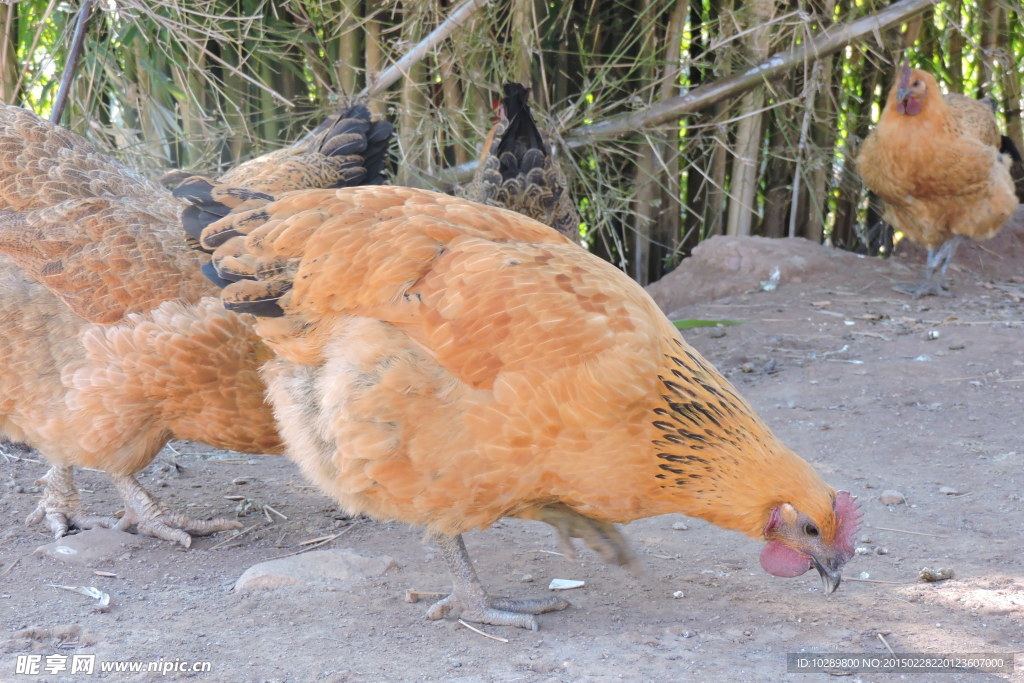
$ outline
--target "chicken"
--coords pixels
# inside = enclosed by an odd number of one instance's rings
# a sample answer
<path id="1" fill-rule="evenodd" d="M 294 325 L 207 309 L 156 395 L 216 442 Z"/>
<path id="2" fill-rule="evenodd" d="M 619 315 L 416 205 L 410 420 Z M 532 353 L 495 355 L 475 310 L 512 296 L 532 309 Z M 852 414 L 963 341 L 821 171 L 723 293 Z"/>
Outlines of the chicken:
<path id="1" fill-rule="evenodd" d="M 570 242 L 551 228 L 512 212 L 413 188 L 385 187 L 296 192 L 249 211 L 230 214 L 201 231 L 201 245 L 213 251 L 225 308 L 260 316 L 255 328 L 277 355 L 262 369 L 287 452 L 309 478 L 350 512 L 422 526 L 437 539 L 453 578 L 453 592 L 428 610 L 431 620 L 456 611 L 470 621 L 537 629 L 535 614 L 567 607 L 560 598 L 518 601 L 489 598 L 473 570 L 460 534 L 510 516 L 553 524 L 565 545 L 579 537 L 609 561 L 628 565 L 633 557 L 616 524 L 664 513 L 685 513 L 766 541 L 760 560 L 765 571 L 791 577 L 816 567 L 829 593 L 840 585 L 840 569 L 853 554 L 860 513 L 852 495 L 829 487 L 808 463 L 786 448 L 722 376 L 688 344 L 642 288 L 614 267 Z"/>
<path id="2" fill-rule="evenodd" d="M 962 238 L 985 239 L 992 237 L 1017 208 L 1017 201 L 1007 159 L 1000 154 L 1001 138 L 992 109 L 987 104 L 956 93 L 942 95 L 934 76 L 905 64 L 891 90 L 877 126 L 865 139 L 855 164 L 866 186 L 880 197 L 884 205 L 883 218 L 908 238 L 929 249 L 923 283 L 908 291 L 914 296 L 949 294 L 942 280 Z"/>
<path id="3" fill-rule="evenodd" d="M 554 228 L 574 242 L 579 242 L 580 219 L 567 190 L 565 177 L 557 161 L 551 156 L 527 104 L 528 90 L 519 83 L 509 83 L 504 86 L 504 95 L 500 121 L 489 133 L 485 141 L 474 178 L 459 195 L 465 198 L 485 204 L 513 210 Z"/>
<path id="4" fill-rule="evenodd" d="M 44 522 L 58 538 L 72 527 L 114 526 L 190 545 L 192 534 L 205 534 L 241 526 L 230 520 L 193 520 L 168 510 L 140 486 L 135 476 L 171 438 L 189 439 L 243 452 L 281 453 L 282 447 L 257 369 L 272 355 L 242 316 L 224 310 L 217 299 L 206 296 L 217 291 L 197 270 L 207 259 L 180 242 L 179 227 L 184 208 L 170 193 L 99 153 L 88 142 L 21 109 L 0 107 L 0 252 L 0 376 L 0 435 L 36 447 L 52 465 L 42 499 L 27 523 Z M 391 125 L 371 122 L 366 107 L 356 106 L 300 145 L 246 163 L 229 174 L 236 183 L 275 191 L 379 181 Z M 125 515 L 119 520 L 83 514 L 73 479 L 73 466 L 99 468 L 110 475 L 125 503 Z M 249 188 L 218 199 L 239 208 L 256 192 Z"/>

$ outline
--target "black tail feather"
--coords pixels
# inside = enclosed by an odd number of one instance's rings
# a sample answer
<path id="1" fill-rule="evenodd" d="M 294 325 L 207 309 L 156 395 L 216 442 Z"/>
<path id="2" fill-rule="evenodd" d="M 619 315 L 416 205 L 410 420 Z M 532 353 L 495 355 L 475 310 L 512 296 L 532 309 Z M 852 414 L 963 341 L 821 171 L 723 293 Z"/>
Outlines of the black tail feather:
<path id="1" fill-rule="evenodd" d="M 1011 138 L 1006 135 L 1001 136 L 1000 149 L 1000 153 L 1009 155 L 1013 161 L 1019 163 L 1024 161 L 1020 152 Z"/>

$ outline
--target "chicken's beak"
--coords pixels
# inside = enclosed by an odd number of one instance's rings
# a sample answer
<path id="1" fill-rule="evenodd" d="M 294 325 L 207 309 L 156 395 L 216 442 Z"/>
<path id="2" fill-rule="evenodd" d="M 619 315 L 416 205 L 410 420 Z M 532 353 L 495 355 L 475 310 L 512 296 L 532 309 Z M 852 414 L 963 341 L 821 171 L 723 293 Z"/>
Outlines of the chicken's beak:
<path id="1" fill-rule="evenodd" d="M 811 560 L 813 565 L 817 570 L 821 576 L 823 583 L 823 588 L 826 595 L 833 593 L 839 586 L 841 582 L 841 574 L 836 565 L 838 564 L 835 558 L 831 558 L 824 563 L 820 561 L 812 555 Z"/>

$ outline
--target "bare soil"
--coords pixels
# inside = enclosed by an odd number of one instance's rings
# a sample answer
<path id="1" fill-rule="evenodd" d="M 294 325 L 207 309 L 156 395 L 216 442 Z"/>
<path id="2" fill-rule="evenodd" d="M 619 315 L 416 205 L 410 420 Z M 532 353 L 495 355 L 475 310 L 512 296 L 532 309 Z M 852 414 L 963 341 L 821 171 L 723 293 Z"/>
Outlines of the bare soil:
<path id="1" fill-rule="evenodd" d="M 551 578 L 581 579 L 586 586 L 565 592 L 573 607 L 540 617 L 540 632 L 481 626 L 494 640 L 452 621 L 425 621 L 426 602 L 406 603 L 406 589 L 445 592 L 449 576 L 437 552 L 414 528 L 345 517 L 332 502 L 306 483 L 286 458 L 226 453 L 177 441 L 139 479 L 173 508 L 203 517 L 241 515 L 246 534 L 197 538 L 189 550 L 146 537 L 88 568 L 32 553 L 52 538 L 22 522 L 37 501 L 36 480 L 47 468 L 34 454 L 13 454 L 2 464 L 0 561 L 0 680 L 157 680 L 154 673 L 26 676 L 15 674 L 17 654 L 95 654 L 100 661 L 210 661 L 210 674 L 172 673 L 161 678 L 221 681 L 374 681 L 787 680 L 786 652 L 864 653 L 1016 653 L 1017 673 L 947 675 L 938 680 L 1024 680 L 1024 220 L 1020 214 L 993 242 L 963 248 L 951 272 L 956 297 L 912 300 L 892 288 L 919 278 L 919 251 L 887 261 L 855 257 L 797 240 L 719 240 L 651 290 L 672 317 L 743 321 L 739 326 L 690 329 L 684 335 L 736 384 L 783 440 L 815 465 L 834 486 L 851 490 L 862 499 L 866 522 L 841 590 L 826 599 L 814 572 L 792 580 L 769 577 L 758 567 L 759 542 L 680 516 L 645 519 L 625 527 L 645 568 L 639 576 L 605 565 L 587 550 L 574 563 L 561 555 L 547 526 L 508 520 L 466 538 L 483 583 L 496 595 L 542 596 Z M 235 580 L 252 564 L 303 550 L 303 541 L 334 536 L 321 547 L 395 558 L 396 568 L 352 586 L 311 585 L 245 592 L 232 591 Z M 103 473 L 78 474 L 86 506 L 97 514 L 115 511 L 119 500 Z M 108 611 L 93 610 L 94 600 L 52 585 L 95 586 L 112 597 Z M 934 680 L 934 675 L 854 673 L 849 680 Z M 925 567 L 952 569 L 955 578 L 933 584 L 918 580 Z M 886 504 L 878 498 L 891 489 L 902 493 L 906 503 Z M 759 289 L 778 264 L 781 272 L 773 292 Z M 834 680 L 831 674 L 801 675 L 800 680 Z M 287 517 L 259 511 L 264 503 Z"/>

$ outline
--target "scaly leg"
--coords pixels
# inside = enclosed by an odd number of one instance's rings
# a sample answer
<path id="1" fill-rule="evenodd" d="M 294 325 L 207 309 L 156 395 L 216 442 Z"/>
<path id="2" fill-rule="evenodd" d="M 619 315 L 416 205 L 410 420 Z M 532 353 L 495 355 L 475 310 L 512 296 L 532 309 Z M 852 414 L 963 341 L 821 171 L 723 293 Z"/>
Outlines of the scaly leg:
<path id="1" fill-rule="evenodd" d="M 565 609 L 571 605 L 561 598 L 518 600 L 489 597 L 480 583 L 467 552 L 461 535 L 440 537 L 437 542 L 452 575 L 453 589 L 451 594 L 431 606 L 426 617 L 431 620 L 441 619 L 451 612 L 458 614 L 465 620 L 484 624 L 514 626 L 534 631 L 538 630 L 538 623 L 533 615 Z"/>
<path id="2" fill-rule="evenodd" d="M 956 235 L 946 241 L 938 247 L 928 251 L 924 279 L 916 288 L 900 289 L 911 295 L 913 299 L 928 295 L 941 296 L 952 296 L 951 291 L 945 287 L 943 283 L 949 266 L 963 237 Z"/>
<path id="3" fill-rule="evenodd" d="M 73 480 L 73 467 L 69 465 L 54 465 L 38 482 L 44 485 L 43 496 L 36 508 L 26 519 L 26 524 L 30 526 L 44 522 L 57 539 L 66 536 L 70 529 L 89 529 L 99 527 L 111 528 L 118 521 L 112 518 L 85 515 L 81 510 L 80 496 Z"/>
<path id="4" fill-rule="evenodd" d="M 125 504 L 125 513 L 114 528 L 127 531 L 133 524 L 141 534 L 179 543 L 187 548 L 191 546 L 191 535 L 205 536 L 221 531 L 242 528 L 242 523 L 226 519 L 196 520 L 170 510 L 142 487 L 132 474 L 110 475 Z"/>

